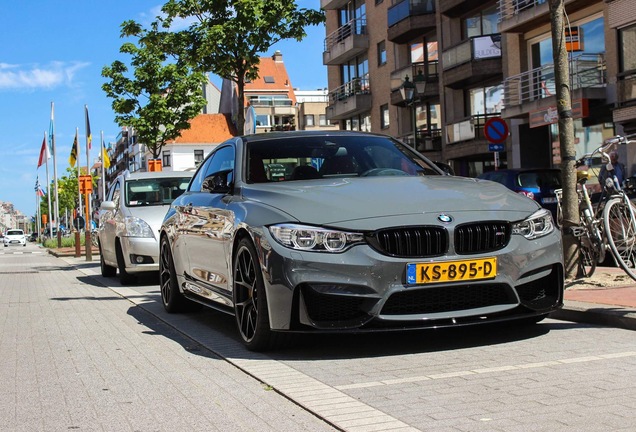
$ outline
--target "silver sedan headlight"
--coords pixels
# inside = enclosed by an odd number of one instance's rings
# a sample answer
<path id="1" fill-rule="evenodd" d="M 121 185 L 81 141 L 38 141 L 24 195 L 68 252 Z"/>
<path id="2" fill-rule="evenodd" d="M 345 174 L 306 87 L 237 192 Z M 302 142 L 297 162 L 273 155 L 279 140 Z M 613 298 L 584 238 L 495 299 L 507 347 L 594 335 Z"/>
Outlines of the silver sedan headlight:
<path id="1" fill-rule="evenodd" d="M 364 242 L 364 236 L 359 233 L 348 232 L 294 224 L 270 225 L 269 230 L 273 237 L 283 246 L 298 250 L 336 253 L 341 252 L 353 245 Z"/>
<path id="2" fill-rule="evenodd" d="M 154 238 L 151 226 L 141 218 L 129 216 L 124 219 L 125 230 L 122 236 L 129 237 L 135 237 Z"/>
<path id="3" fill-rule="evenodd" d="M 550 211 L 545 209 L 541 209 L 523 221 L 517 222 L 512 225 L 512 234 L 522 235 L 526 238 L 530 240 L 548 235 L 554 231 L 554 223 Z"/>

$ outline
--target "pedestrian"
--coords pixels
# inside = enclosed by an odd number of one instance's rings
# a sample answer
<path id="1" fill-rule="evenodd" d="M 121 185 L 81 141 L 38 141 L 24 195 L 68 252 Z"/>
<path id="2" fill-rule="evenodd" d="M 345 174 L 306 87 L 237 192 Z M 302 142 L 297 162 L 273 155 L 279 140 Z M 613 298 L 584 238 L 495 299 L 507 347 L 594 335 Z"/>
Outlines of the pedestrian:
<path id="1" fill-rule="evenodd" d="M 625 170 L 625 166 L 619 161 L 619 157 L 617 151 L 613 151 L 609 153 L 610 160 L 610 164 L 603 164 L 600 171 L 599 176 L 599 182 L 601 185 L 605 185 L 606 180 L 608 177 L 608 172 L 607 165 L 611 165 L 614 175 L 618 181 L 619 185 L 622 187 L 625 177 L 626 172 Z"/>

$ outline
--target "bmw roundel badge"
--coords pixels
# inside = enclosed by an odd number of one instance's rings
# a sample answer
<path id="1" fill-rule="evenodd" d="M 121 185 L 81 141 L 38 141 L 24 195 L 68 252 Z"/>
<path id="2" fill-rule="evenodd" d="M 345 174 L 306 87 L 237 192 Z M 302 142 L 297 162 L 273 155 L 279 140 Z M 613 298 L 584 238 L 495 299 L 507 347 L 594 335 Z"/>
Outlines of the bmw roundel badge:
<path id="1" fill-rule="evenodd" d="M 438 220 L 443 223 L 449 223 L 453 220 L 451 216 L 446 214 L 441 214 L 438 216 Z"/>

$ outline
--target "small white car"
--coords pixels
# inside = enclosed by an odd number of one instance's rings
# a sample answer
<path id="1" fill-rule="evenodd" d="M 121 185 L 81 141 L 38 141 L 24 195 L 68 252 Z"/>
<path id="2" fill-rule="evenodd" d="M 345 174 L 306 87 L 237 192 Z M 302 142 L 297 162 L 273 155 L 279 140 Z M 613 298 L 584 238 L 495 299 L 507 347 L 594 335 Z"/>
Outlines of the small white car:
<path id="1" fill-rule="evenodd" d="M 9 229 L 5 234 L 3 239 L 4 247 L 7 247 L 11 245 L 18 245 L 26 246 L 26 237 L 23 230 L 19 229 Z"/>
<path id="2" fill-rule="evenodd" d="M 125 286 L 135 281 L 137 273 L 159 271 L 159 249 L 158 234 L 161 223 L 171 203 L 186 190 L 192 176 L 193 172 L 162 171 L 158 172 L 124 173 L 118 176 L 110 186 L 105 201 L 101 203 L 98 230 L 98 245 L 100 253 L 101 274 L 106 277 L 115 276 L 118 270 L 121 283 Z"/>

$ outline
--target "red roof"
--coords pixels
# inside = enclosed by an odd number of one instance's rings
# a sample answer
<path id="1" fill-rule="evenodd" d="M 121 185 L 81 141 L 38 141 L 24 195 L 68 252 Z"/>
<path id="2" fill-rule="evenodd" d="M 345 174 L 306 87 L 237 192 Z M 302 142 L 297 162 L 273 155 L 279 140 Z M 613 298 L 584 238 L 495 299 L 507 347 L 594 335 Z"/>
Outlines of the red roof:
<path id="1" fill-rule="evenodd" d="M 296 100 L 294 91 L 281 56 L 279 62 L 271 57 L 261 57 L 259 64 L 259 77 L 251 82 L 246 82 L 244 91 L 248 94 L 259 94 L 263 95 L 272 94 L 286 94 L 289 99 L 295 104 Z"/>
<path id="2" fill-rule="evenodd" d="M 232 123 L 229 115 L 223 114 L 200 114 L 190 121 L 190 129 L 183 130 L 178 138 L 167 143 L 185 144 L 206 143 L 220 143 L 232 137 L 237 135 L 237 131 Z"/>

